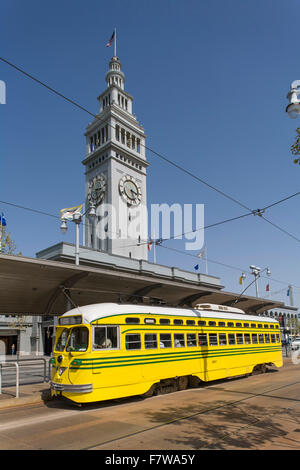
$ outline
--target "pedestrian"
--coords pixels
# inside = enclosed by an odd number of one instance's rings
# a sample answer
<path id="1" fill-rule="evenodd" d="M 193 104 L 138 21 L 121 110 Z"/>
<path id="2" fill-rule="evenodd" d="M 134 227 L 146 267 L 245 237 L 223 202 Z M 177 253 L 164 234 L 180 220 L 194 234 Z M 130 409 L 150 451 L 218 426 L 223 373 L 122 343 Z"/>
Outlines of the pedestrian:
<path id="1" fill-rule="evenodd" d="M 11 352 L 13 356 L 15 353 L 15 344 L 12 344 L 11 348 Z"/>

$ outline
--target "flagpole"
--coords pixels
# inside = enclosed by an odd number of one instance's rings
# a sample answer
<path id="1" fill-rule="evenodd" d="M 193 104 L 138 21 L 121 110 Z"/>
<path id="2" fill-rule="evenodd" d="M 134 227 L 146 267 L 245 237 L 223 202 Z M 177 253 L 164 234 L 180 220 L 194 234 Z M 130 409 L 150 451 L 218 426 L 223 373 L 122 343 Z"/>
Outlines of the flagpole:
<path id="1" fill-rule="evenodd" d="M 2 251 L 2 236 L 3 236 L 2 232 L 3 228 L 2 223 L 2 214 L 1 217 L 1 225 L 0 240 L 0 254 Z"/>
<path id="2" fill-rule="evenodd" d="M 114 48 L 114 56 L 117 56 L 116 51 L 117 43 L 117 39 L 116 28 L 114 29 L 115 33 Z"/>
<path id="3" fill-rule="evenodd" d="M 154 229 L 153 236 L 153 241 L 154 247 L 153 256 L 154 264 L 156 264 L 156 242 L 155 235 L 155 231 Z"/>

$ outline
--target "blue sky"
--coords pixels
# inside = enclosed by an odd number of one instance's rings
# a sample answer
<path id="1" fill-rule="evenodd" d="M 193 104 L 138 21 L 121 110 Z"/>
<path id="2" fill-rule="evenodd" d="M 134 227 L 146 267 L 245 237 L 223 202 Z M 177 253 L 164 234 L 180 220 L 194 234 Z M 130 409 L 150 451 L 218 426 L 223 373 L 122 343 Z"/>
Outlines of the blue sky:
<path id="1" fill-rule="evenodd" d="M 6 0 L 1 3 L 0 28 L 1 57 L 7 59 L 81 104 L 94 113 L 98 112 L 97 96 L 105 89 L 105 74 L 114 49 L 104 47 L 116 25 L 118 33 L 118 52 L 126 78 L 125 88 L 134 98 L 134 112 L 146 131 L 148 146 L 254 210 L 299 191 L 300 166 L 294 165 L 290 151 L 299 123 L 288 118 L 285 110 L 290 82 L 300 78 L 297 18 L 300 12 L 297 0 L 239 0 L 137 1 L 55 0 L 51 2 Z M 62 208 L 82 202 L 84 198 L 84 169 L 81 163 L 85 153 L 85 129 L 91 118 L 0 61 L 0 77 L 7 85 L 7 104 L 0 106 L 1 150 L 1 200 L 55 214 Z M 265 286 L 269 282 L 273 299 L 289 302 L 286 293 L 287 284 L 293 284 L 296 304 L 300 304 L 300 243 L 258 217 L 251 216 L 205 231 L 209 274 L 219 276 L 226 290 L 240 292 L 239 278 L 242 271 L 249 272 L 250 264 L 271 269 L 271 280 L 260 280 L 260 295 L 267 297 Z M 205 225 L 246 213 L 243 208 L 164 162 L 148 151 L 148 203 L 196 203 L 205 205 Z M 1 209 L 6 215 L 9 230 L 23 255 L 34 257 L 36 252 L 61 240 L 74 241 L 73 227 L 64 239 L 57 220 L 2 204 Z M 265 217 L 300 239 L 299 196 L 268 210 Z M 197 258 L 158 247 L 157 262 L 193 271 Z M 166 247 L 184 250 L 184 239 L 165 243 Z M 248 273 L 245 286 L 253 280 Z M 202 260 L 201 271 L 205 272 L 205 264 Z M 247 293 L 255 295 L 252 286 Z"/>

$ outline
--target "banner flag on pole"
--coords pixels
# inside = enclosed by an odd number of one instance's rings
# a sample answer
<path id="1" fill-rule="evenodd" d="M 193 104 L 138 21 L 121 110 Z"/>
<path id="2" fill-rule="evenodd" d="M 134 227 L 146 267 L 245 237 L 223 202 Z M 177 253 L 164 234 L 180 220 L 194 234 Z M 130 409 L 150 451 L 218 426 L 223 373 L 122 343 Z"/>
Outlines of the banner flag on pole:
<path id="1" fill-rule="evenodd" d="M 4 216 L 3 211 L 2 214 L 0 216 L 0 224 L 1 226 L 5 226 L 7 225 L 6 220 Z"/>
<path id="2" fill-rule="evenodd" d="M 199 264 L 198 264 L 194 266 L 194 269 L 197 270 L 199 269 Z"/>
<path id="3" fill-rule="evenodd" d="M 148 250 L 149 252 L 152 248 L 153 241 L 151 237 L 147 245 Z"/>
<path id="4" fill-rule="evenodd" d="M 73 218 L 73 214 L 77 213 L 81 214 L 81 209 L 82 211 L 83 204 L 69 208 L 65 208 L 60 210 L 61 215 L 61 219 L 67 220 L 71 220 Z"/>
<path id="5" fill-rule="evenodd" d="M 197 254 L 197 257 L 201 259 L 204 257 L 205 253 L 205 247 L 202 247 L 204 248 L 200 251 L 201 252 Z"/>
<path id="6" fill-rule="evenodd" d="M 266 291 L 268 292 L 270 289 L 270 287 L 268 283 L 266 286 Z"/>
<path id="7" fill-rule="evenodd" d="M 290 290 L 288 288 L 287 293 L 287 294 L 285 295 L 290 296 Z"/>

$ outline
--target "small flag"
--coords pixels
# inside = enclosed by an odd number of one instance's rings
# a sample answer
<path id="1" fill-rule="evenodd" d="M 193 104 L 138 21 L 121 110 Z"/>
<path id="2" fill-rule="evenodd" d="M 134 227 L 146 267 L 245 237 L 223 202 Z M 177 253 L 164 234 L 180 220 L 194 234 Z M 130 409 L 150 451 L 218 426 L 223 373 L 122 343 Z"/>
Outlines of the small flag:
<path id="1" fill-rule="evenodd" d="M 81 210 L 83 206 L 82 203 L 81 205 L 75 206 L 74 207 L 61 209 L 60 214 L 61 212 L 61 219 L 70 220 L 73 218 L 73 214 L 77 213 L 81 214 Z"/>
<path id="2" fill-rule="evenodd" d="M 201 259 L 204 257 L 205 253 L 205 246 L 201 251 L 201 252 L 197 254 L 197 257 Z"/>
<path id="3" fill-rule="evenodd" d="M 268 283 L 266 286 L 266 291 L 269 291 L 270 289 L 270 287 Z"/>
<path id="4" fill-rule="evenodd" d="M 152 248 L 153 241 L 151 237 L 147 245 L 148 250 L 149 252 Z"/>
<path id="5" fill-rule="evenodd" d="M 3 211 L 0 217 L 0 224 L 1 226 L 5 226 L 7 225 L 6 220 L 4 216 Z"/>
<path id="6" fill-rule="evenodd" d="M 243 283 L 243 276 L 240 276 L 239 280 L 239 284 L 242 285 Z"/>
<path id="7" fill-rule="evenodd" d="M 110 47 L 112 43 L 114 40 L 115 35 L 115 31 L 114 31 L 111 37 L 108 42 L 107 41 L 106 47 Z"/>
<path id="8" fill-rule="evenodd" d="M 197 270 L 199 269 L 199 265 L 198 263 L 195 267 L 194 265 L 194 269 Z"/>
<path id="9" fill-rule="evenodd" d="M 290 289 L 288 289 L 287 292 L 287 296 L 290 296 Z"/>

